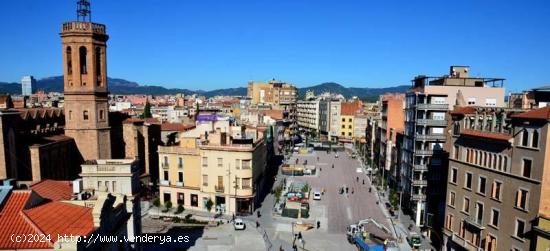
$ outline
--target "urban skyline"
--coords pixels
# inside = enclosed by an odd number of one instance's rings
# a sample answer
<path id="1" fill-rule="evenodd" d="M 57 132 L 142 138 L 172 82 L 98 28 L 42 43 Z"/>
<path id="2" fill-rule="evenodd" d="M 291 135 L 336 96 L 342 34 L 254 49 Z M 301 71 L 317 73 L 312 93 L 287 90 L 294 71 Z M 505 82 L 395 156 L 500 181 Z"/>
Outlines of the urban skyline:
<path id="1" fill-rule="evenodd" d="M 466 1 L 458 9 L 448 4 L 432 2 L 415 3 L 403 2 L 390 5 L 353 2 L 341 5 L 327 2 L 305 3 L 279 2 L 275 4 L 251 2 L 227 3 L 193 3 L 167 2 L 163 4 L 95 1 L 93 21 L 110 24 L 109 30 L 113 35 L 110 44 L 109 65 L 110 75 L 149 85 L 160 85 L 169 88 L 188 88 L 199 85 L 205 90 L 245 85 L 248 80 L 275 78 L 291 82 L 300 87 L 327 82 L 336 82 L 345 86 L 364 87 L 385 87 L 409 83 L 414 74 L 441 75 L 445 65 L 475 65 L 473 76 L 493 74 L 507 78 L 506 90 L 515 92 L 525 87 L 534 88 L 548 83 L 543 62 L 550 52 L 544 45 L 548 43 L 550 32 L 546 28 L 550 21 L 544 14 L 550 9 L 549 4 L 542 1 L 520 6 L 510 3 L 493 2 L 477 3 Z M 51 48 L 58 48 L 59 39 L 56 35 L 59 22 L 76 18 L 70 4 L 53 4 L 46 2 L 17 1 L 6 3 L 0 14 L 0 22 L 19 24 L 7 26 L 5 31 L 11 39 L 0 41 L 0 52 L 5 58 L 0 64 L 1 81 L 18 82 L 23 75 L 45 77 L 61 74 L 59 53 Z M 20 30 L 33 30 L 33 40 Z M 27 13 L 27 18 L 21 19 L 17 13 Z M 430 14 L 414 16 L 425 11 Z M 422 64 L 414 63 L 424 57 Z M 48 12 L 41 11 L 49 4 L 48 8 Z"/>

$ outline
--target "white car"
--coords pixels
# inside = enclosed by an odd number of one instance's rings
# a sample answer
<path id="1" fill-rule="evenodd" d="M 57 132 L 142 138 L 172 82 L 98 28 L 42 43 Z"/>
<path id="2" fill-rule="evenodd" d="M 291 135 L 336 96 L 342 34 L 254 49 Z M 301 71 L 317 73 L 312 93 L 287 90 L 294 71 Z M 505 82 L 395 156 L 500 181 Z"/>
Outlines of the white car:
<path id="1" fill-rule="evenodd" d="M 336 153 L 334 157 L 337 158 L 340 156 Z"/>
<path id="2" fill-rule="evenodd" d="M 321 200 L 321 192 L 314 192 L 313 196 L 313 200 Z"/>
<path id="3" fill-rule="evenodd" d="M 242 219 L 238 218 L 236 220 L 235 218 L 234 225 L 234 229 L 237 230 L 243 230 L 247 227 L 246 226 Z"/>

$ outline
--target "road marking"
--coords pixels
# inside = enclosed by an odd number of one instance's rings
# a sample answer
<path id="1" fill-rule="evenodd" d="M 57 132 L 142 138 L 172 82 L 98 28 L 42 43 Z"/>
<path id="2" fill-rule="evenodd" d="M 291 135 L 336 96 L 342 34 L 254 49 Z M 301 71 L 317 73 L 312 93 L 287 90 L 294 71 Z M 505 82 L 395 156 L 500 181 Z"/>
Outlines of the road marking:
<path id="1" fill-rule="evenodd" d="M 351 208 L 349 207 L 347 207 L 347 216 L 350 221 L 352 220 L 352 215 Z"/>

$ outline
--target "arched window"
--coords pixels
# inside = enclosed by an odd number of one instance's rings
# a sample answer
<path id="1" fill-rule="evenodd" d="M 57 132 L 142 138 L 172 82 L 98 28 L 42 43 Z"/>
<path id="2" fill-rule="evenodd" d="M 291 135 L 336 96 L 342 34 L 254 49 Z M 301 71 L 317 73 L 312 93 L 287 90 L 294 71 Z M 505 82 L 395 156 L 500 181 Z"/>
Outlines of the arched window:
<path id="1" fill-rule="evenodd" d="M 492 162 L 493 169 L 496 169 L 497 165 L 497 158 L 496 154 L 493 154 L 493 164 Z"/>
<path id="2" fill-rule="evenodd" d="M 68 116 L 70 121 L 72 118 L 72 111 L 70 110 Z"/>
<path id="3" fill-rule="evenodd" d="M 84 120 L 88 120 L 89 118 L 88 111 L 86 110 L 84 111 L 83 112 L 83 118 Z"/>
<path id="4" fill-rule="evenodd" d="M 80 66 L 81 75 L 82 74 L 87 74 L 87 51 L 86 47 L 82 46 L 81 46 L 79 50 Z"/>
<path id="5" fill-rule="evenodd" d="M 95 50 L 95 62 L 96 66 L 95 68 L 97 79 L 97 86 L 101 86 L 102 82 L 101 84 L 101 49 L 100 47 L 96 47 Z"/>
<path id="6" fill-rule="evenodd" d="M 539 134 L 537 130 L 535 130 L 533 131 L 532 140 L 532 147 L 537 148 L 538 148 Z"/>
<path id="7" fill-rule="evenodd" d="M 522 141 L 521 145 L 524 146 L 528 146 L 528 144 L 529 132 L 525 129 L 524 128 L 522 135 Z"/>
<path id="8" fill-rule="evenodd" d="M 66 56 L 67 70 L 69 75 L 73 74 L 72 73 L 72 49 L 69 45 L 66 49 Z"/>

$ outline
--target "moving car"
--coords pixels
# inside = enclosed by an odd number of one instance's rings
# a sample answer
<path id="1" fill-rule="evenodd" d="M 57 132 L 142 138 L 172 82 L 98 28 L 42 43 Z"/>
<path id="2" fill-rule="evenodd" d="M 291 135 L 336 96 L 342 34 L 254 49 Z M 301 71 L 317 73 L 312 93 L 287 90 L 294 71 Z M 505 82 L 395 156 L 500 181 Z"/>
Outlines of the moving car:
<path id="1" fill-rule="evenodd" d="M 242 219 L 241 218 L 237 218 L 236 220 L 235 218 L 234 225 L 234 229 L 237 230 L 243 230 L 247 227 L 246 226 Z"/>
<path id="2" fill-rule="evenodd" d="M 337 152 L 334 157 L 337 158 L 339 157 Z"/>
<path id="3" fill-rule="evenodd" d="M 422 240 L 421 239 L 420 235 L 417 233 L 411 233 L 411 235 L 407 237 L 407 241 L 412 248 L 419 248 L 421 245 Z"/>
<path id="4" fill-rule="evenodd" d="M 317 191 L 313 193 L 313 200 L 321 200 L 321 192 L 320 192 Z"/>

